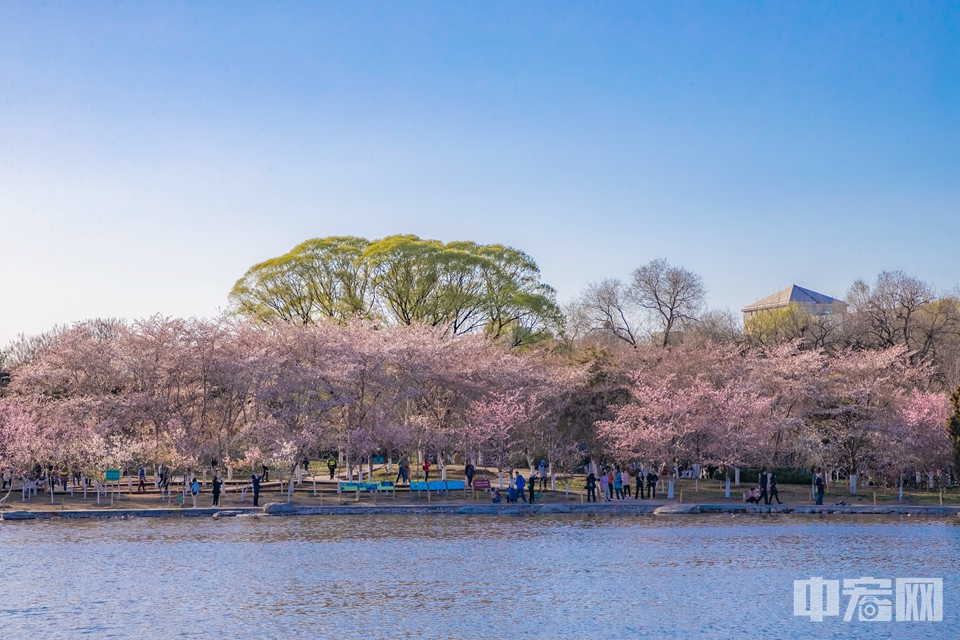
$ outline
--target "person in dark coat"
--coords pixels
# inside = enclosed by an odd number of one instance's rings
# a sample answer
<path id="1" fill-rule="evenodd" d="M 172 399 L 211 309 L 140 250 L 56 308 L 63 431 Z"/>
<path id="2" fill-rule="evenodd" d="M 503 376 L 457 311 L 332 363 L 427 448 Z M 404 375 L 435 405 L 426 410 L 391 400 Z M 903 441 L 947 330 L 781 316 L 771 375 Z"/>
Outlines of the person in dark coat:
<path id="1" fill-rule="evenodd" d="M 256 475 L 257 474 L 252 474 L 251 478 L 253 493 L 253 506 L 259 506 L 258 502 L 259 498 L 261 477 Z"/>
<path id="2" fill-rule="evenodd" d="M 658 475 L 651 470 L 647 475 L 647 490 L 648 494 L 651 499 L 655 498 L 656 492 L 656 486 L 659 479 Z"/>
<path id="3" fill-rule="evenodd" d="M 213 507 L 220 507 L 220 498 L 221 490 L 223 482 L 218 476 L 214 476 L 212 483 Z"/>
<path id="4" fill-rule="evenodd" d="M 768 474 L 769 484 L 769 493 L 768 504 L 773 504 L 771 503 L 775 498 L 778 504 L 782 504 L 779 498 L 777 486 L 777 482 L 775 474 L 771 473 Z"/>
<path id="5" fill-rule="evenodd" d="M 586 487 L 587 499 L 586 497 L 587 502 L 596 502 L 596 477 L 592 472 L 587 475 L 585 489 Z"/>
<path id="6" fill-rule="evenodd" d="M 766 504 L 770 504 L 767 487 L 767 473 L 765 469 L 760 473 L 758 481 L 759 483 L 760 493 L 759 500 L 762 500 Z"/>
<path id="7" fill-rule="evenodd" d="M 472 488 L 472 483 L 475 472 L 475 466 L 471 463 L 469 461 L 465 467 L 465 475 L 467 482 L 467 486 Z"/>
<path id="8" fill-rule="evenodd" d="M 824 490 L 825 488 L 823 475 L 818 473 L 815 481 L 816 495 L 816 505 L 823 505 Z"/>

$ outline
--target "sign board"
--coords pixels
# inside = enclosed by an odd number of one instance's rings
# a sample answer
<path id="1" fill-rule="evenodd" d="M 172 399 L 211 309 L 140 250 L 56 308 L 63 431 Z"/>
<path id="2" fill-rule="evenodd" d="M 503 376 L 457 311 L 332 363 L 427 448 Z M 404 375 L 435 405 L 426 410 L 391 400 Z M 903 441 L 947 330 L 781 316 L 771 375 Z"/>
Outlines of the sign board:
<path id="1" fill-rule="evenodd" d="M 118 469 L 107 469 L 105 473 L 105 480 L 109 482 L 119 481 L 121 476 L 121 471 Z"/>

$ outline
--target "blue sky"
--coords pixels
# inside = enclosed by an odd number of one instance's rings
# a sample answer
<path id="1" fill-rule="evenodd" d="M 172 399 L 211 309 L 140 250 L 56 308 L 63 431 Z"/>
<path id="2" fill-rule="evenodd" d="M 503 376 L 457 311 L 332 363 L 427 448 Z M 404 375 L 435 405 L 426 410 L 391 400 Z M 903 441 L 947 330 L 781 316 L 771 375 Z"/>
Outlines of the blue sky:
<path id="1" fill-rule="evenodd" d="M 563 301 L 599 277 L 624 277 L 642 262 L 661 256 L 703 275 L 714 306 L 736 309 L 792 283 L 841 297 L 853 280 L 898 267 L 946 289 L 960 281 L 960 11 L 958 3 L 650 2 L 100 3 L 0 3 L 0 346 L 20 332 L 32 333 L 83 318 L 215 314 L 235 281 L 253 263 L 284 252 L 306 238 L 346 233 L 374 238 L 395 233 L 510 244 L 532 254 Z"/>

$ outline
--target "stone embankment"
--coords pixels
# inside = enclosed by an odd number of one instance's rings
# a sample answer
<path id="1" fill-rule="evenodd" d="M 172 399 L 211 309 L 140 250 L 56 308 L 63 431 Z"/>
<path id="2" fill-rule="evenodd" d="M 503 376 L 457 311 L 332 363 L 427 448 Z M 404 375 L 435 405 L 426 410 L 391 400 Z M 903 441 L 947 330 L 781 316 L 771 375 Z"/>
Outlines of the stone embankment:
<path id="1" fill-rule="evenodd" d="M 695 504 L 636 502 L 624 502 L 582 504 L 508 504 L 374 505 L 299 506 L 285 503 L 273 503 L 261 508 L 234 508 L 228 509 L 208 508 L 63 510 L 59 511 L 9 511 L 2 514 L 2 521 L 46 519 L 123 519 L 161 517 L 211 517 L 215 518 L 281 516 L 387 515 L 510 515 L 514 516 L 572 514 L 577 515 L 642 515 L 665 516 L 703 514 L 765 515 L 770 514 L 855 515 L 882 515 L 952 517 L 960 516 L 960 506 L 911 506 L 789 505 Z"/>

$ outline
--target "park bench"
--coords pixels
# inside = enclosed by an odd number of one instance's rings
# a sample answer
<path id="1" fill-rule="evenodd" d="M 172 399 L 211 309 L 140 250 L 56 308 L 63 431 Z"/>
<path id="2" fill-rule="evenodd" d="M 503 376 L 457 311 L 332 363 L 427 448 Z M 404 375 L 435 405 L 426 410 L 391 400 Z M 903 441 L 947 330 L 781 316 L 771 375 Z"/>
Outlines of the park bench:
<path id="1" fill-rule="evenodd" d="M 338 482 L 338 493 L 349 493 L 378 491 L 380 483 L 374 482 Z"/>
<path id="2" fill-rule="evenodd" d="M 460 480 L 454 480 L 450 481 L 432 481 L 430 482 L 416 481 L 410 483 L 410 491 L 417 491 L 418 495 L 423 491 L 434 491 L 438 493 L 441 491 L 446 491 L 448 495 L 450 490 L 459 490 L 466 491 L 466 486 L 464 481 Z"/>

